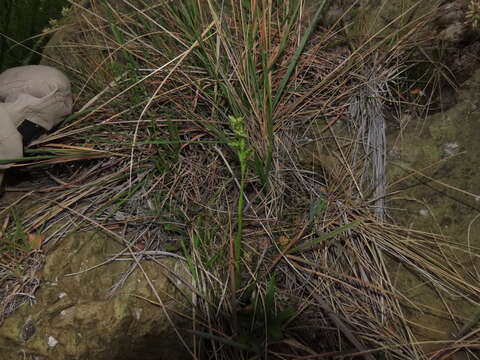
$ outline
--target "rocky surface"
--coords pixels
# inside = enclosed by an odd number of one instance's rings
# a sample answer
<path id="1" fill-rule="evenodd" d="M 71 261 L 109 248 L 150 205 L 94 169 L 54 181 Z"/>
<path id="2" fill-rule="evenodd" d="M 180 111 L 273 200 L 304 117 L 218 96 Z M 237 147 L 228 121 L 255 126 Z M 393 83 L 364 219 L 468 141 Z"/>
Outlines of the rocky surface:
<path id="1" fill-rule="evenodd" d="M 392 133 L 389 138 L 389 170 L 391 199 L 389 212 L 392 220 L 413 229 L 440 234 L 446 237 L 452 246 L 444 247 L 446 259 L 444 265 L 454 269 L 459 274 L 478 274 L 479 258 L 475 255 L 480 247 L 480 224 L 479 220 L 480 208 L 480 149 L 478 145 L 478 135 L 480 131 L 480 68 L 459 88 L 457 104 L 444 112 L 434 114 L 425 118 L 418 118 L 405 114 L 402 118 L 404 131 Z M 479 309 L 474 303 L 450 294 L 439 296 L 438 289 L 433 289 L 400 267 L 396 273 L 397 284 L 402 291 L 412 299 L 428 306 L 431 311 L 419 312 L 411 309 L 407 311 L 408 316 L 417 323 L 417 329 L 423 339 L 430 340 L 447 339 L 459 331 L 461 324 L 466 324 Z M 460 246 L 468 251 L 451 251 Z M 448 310 L 453 312 L 447 316 Z"/>
<path id="2" fill-rule="evenodd" d="M 165 259 L 141 262 L 142 271 L 138 268 L 128 276 L 121 287 L 110 297 L 110 291 L 123 277 L 133 261 L 115 261 L 104 263 L 110 258 L 121 251 L 123 246 L 115 241 L 98 233 L 76 233 L 63 240 L 48 254 L 44 270 L 37 275 L 42 279 L 42 285 L 35 295 L 35 306 L 24 305 L 6 319 L 0 330 L 1 359 L 18 359 L 87 360 L 148 358 L 149 354 L 157 353 L 156 359 L 176 359 L 189 358 L 172 326 L 181 326 L 181 319 L 172 311 L 185 312 L 185 298 L 179 289 L 181 282 L 176 274 L 187 274 L 179 262 Z M 158 357 L 159 349 L 164 356 Z"/>
<path id="3" fill-rule="evenodd" d="M 7 358 L 22 358 L 23 354 L 38 359 L 136 359 L 139 352 L 149 347 L 153 350 L 162 349 L 165 358 L 179 359 L 188 357 L 162 308 L 154 303 L 158 302 L 142 272 L 137 269 L 126 281 L 116 295 L 110 298 L 107 292 L 121 277 L 132 262 L 113 262 L 85 272 L 81 271 L 102 263 L 113 254 L 124 247 L 97 234 L 86 233 L 74 235 L 60 242 L 57 248 L 48 253 L 46 267 L 42 274 L 42 285 L 36 295 L 36 304 L 32 307 L 25 305 L 6 320 L 0 331 L 0 349 Z M 442 49 L 433 60 L 446 60 L 461 87 L 456 95 L 447 83 L 442 90 L 447 98 L 442 100 L 444 112 L 420 119 L 405 113 L 401 120 L 401 130 L 390 131 L 389 140 L 389 193 L 402 190 L 402 196 L 389 202 L 389 214 L 394 221 L 412 228 L 446 235 L 455 243 L 480 248 L 480 223 L 478 216 L 480 209 L 480 159 L 477 141 L 480 130 L 480 82 L 478 30 L 466 21 L 465 15 L 468 9 L 466 1 L 453 1 L 443 6 L 434 26 L 433 36 L 438 40 L 426 47 Z M 475 309 L 469 302 L 455 307 L 455 321 L 445 314 L 445 304 L 460 304 L 460 300 L 454 297 L 441 299 L 436 291 L 426 286 L 409 272 L 400 269 L 394 275 L 400 290 L 413 299 L 431 307 L 431 312 L 406 311 L 409 318 L 418 323 L 418 332 L 423 334 L 424 339 L 449 339 L 468 318 Z M 167 269 L 174 269 L 174 274 L 183 273 L 180 263 L 163 259 L 161 265 L 153 262 L 143 262 L 142 266 L 152 280 L 159 295 L 167 307 L 183 312 L 184 299 Z M 53 38 L 45 54 L 60 61 L 69 55 L 71 67 L 75 68 L 76 61 L 85 61 L 58 44 L 74 40 L 75 30 L 81 19 L 77 23 L 68 27 Z M 360 32 L 372 34 L 398 15 L 398 1 L 384 1 L 386 17 L 378 18 L 375 11 L 366 12 L 382 22 L 363 21 L 373 26 L 367 31 L 354 27 L 350 33 L 354 41 Z M 351 1 L 340 1 L 324 20 L 324 25 L 329 26 L 338 20 L 344 7 L 350 5 Z M 454 262 L 460 264 L 459 271 L 473 271 L 480 266 L 478 258 L 466 256 Z M 104 78 L 111 75 L 96 73 L 99 85 L 107 83 Z M 372 9 L 379 8 L 378 1 L 364 1 L 371 4 Z M 324 158 L 321 165 L 327 168 L 331 159 Z M 415 4 L 416 0 L 404 1 L 407 7 Z M 82 272 L 69 278 L 63 275 Z M 180 319 L 170 314 L 175 323 Z M 90 59 L 94 69 L 96 60 Z"/>
<path id="4" fill-rule="evenodd" d="M 458 103 L 447 111 L 422 118 L 415 118 L 408 115 L 403 115 L 402 122 L 409 122 L 404 131 L 390 137 L 391 148 L 389 152 L 391 180 L 394 184 L 392 190 L 404 190 L 407 196 L 414 196 L 419 201 L 403 203 L 408 207 L 408 223 L 413 227 L 417 227 L 455 237 L 463 243 L 467 241 L 467 232 L 469 228 L 471 245 L 480 246 L 479 228 L 474 219 L 480 210 L 480 184 L 478 180 L 480 176 L 478 137 L 480 130 L 480 68 L 463 84 L 458 93 Z M 400 180 L 414 168 L 416 173 L 408 179 Z"/>

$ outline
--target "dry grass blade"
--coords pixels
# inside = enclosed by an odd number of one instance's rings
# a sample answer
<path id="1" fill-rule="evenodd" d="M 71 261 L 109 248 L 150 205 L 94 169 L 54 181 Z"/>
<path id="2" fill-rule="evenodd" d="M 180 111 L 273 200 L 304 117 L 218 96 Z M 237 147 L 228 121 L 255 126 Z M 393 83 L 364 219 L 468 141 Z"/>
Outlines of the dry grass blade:
<path id="1" fill-rule="evenodd" d="M 309 17 L 305 1 L 238 1 L 192 0 L 154 4 L 141 0 L 99 2 L 91 0 L 88 5 L 77 5 L 78 31 L 54 51 L 80 72 L 72 75 L 82 112 L 41 142 L 41 157 L 47 148 L 60 152 L 42 163 L 55 183 L 36 206 L 33 214 L 21 220 L 22 228 L 46 232 L 45 246 L 60 241 L 66 233 L 99 229 L 125 241 L 126 249 L 113 260 L 134 262 L 111 290 L 112 296 L 132 272 L 160 256 L 169 256 L 185 262 L 191 275 L 190 291 L 191 314 L 182 314 L 191 321 L 191 357 L 220 359 L 353 357 L 416 360 L 429 359 L 416 335 L 417 326 L 408 313 L 431 309 L 395 288 L 395 266 L 404 267 L 447 299 L 450 295 L 478 305 L 480 290 L 474 274 L 464 272 L 452 254 L 464 253 L 478 259 L 478 249 L 453 244 L 440 237 L 394 226 L 384 214 L 388 185 L 385 172 L 385 111 L 398 105 L 406 62 L 420 41 L 428 16 L 409 19 L 417 4 L 373 31 L 354 38 L 347 12 L 332 30 L 312 25 L 312 33 L 305 35 L 305 22 L 315 24 L 322 13 Z M 438 356 L 454 353 L 461 344 L 468 348 L 479 336 L 472 330 L 451 346 Z M 149 302 L 169 311 L 157 293 Z M 448 307 L 438 313 L 457 320 L 457 313 Z M 83 160 L 78 168 L 61 162 L 74 158 Z M 141 252 L 130 247 L 135 241 L 146 244 Z M 14 233 L 16 227 L 11 223 L 4 231 Z M 35 191 L 28 198 L 39 199 Z"/>

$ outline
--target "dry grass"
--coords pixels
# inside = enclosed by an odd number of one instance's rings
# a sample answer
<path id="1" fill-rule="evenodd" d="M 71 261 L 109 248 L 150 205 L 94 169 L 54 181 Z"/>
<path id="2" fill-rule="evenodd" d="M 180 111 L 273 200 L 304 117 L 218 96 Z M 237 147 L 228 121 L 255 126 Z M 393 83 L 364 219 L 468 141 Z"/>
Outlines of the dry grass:
<path id="1" fill-rule="evenodd" d="M 58 184 L 31 195 L 42 199 L 34 213 L 21 222 L 26 232 L 46 233 L 45 246 L 60 240 L 67 232 L 99 228 L 120 235 L 127 243 L 144 242 L 144 251 L 181 251 L 194 276 L 192 288 L 194 352 L 197 357 L 221 359 L 252 358 L 306 359 L 337 358 L 436 359 L 460 348 L 467 348 L 479 340 L 478 333 L 466 331 L 459 339 L 445 339 L 445 353 L 425 354 L 404 308 L 418 306 L 394 287 L 392 265 L 399 262 L 439 292 L 478 302 L 478 278 L 459 269 L 448 253 L 459 250 L 439 237 L 398 227 L 385 220 L 385 112 L 399 104 L 405 62 L 420 41 L 426 17 L 413 20 L 390 32 L 381 31 L 362 40 L 360 45 L 349 44 L 346 18 L 331 29 L 315 28 L 310 37 L 305 30 L 315 17 L 302 17 L 302 3 L 292 0 L 279 2 L 253 1 L 241 6 L 236 2 L 196 1 L 147 6 L 142 1 L 122 0 L 110 5 L 91 0 L 88 7 L 78 7 L 76 35 L 59 44 L 54 57 L 70 68 L 76 89 L 79 115 L 36 144 L 37 151 L 54 153 L 41 164 Z M 231 126 L 229 115 L 241 120 L 241 132 Z M 166 244 L 164 238 L 177 239 Z"/>

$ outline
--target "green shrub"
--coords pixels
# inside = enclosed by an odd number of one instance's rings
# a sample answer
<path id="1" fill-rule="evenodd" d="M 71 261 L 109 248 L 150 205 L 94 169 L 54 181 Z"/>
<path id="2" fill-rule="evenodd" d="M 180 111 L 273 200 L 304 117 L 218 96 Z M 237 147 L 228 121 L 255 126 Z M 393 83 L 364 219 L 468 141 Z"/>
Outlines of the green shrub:
<path id="1" fill-rule="evenodd" d="M 62 8 L 68 4 L 68 0 L 2 0 L 2 9 L 0 12 L 0 71 L 13 66 L 29 64 L 39 62 L 40 56 L 31 50 L 38 51 L 46 40 L 46 36 L 37 37 L 48 24 L 50 20 L 56 18 L 61 14 Z"/>

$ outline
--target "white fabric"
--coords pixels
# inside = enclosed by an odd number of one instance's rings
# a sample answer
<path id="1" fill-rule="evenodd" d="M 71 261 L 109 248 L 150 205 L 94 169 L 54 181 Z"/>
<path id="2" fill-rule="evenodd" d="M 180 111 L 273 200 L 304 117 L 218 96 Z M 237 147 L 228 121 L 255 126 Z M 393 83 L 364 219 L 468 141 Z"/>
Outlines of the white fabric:
<path id="1" fill-rule="evenodd" d="M 42 127 L 47 130 L 51 130 L 54 126 L 60 123 L 72 110 L 72 99 L 70 81 L 62 72 L 52 67 L 40 65 L 28 65 L 9 69 L 0 74 L 0 159 L 4 160 L 20 158 L 23 156 L 23 139 L 17 128 L 24 120 L 28 120 Z M 4 169 L 10 166 L 0 164 L 0 185 L 2 182 Z"/>
<path id="2" fill-rule="evenodd" d="M 9 69 L 0 74 L 0 101 L 7 105 L 7 111 L 11 114 L 11 118 L 18 126 L 21 121 L 27 119 L 49 130 L 62 121 L 65 116 L 71 113 L 72 109 L 72 99 L 70 82 L 66 76 L 60 71 L 52 67 L 41 65 L 29 65 Z"/>

